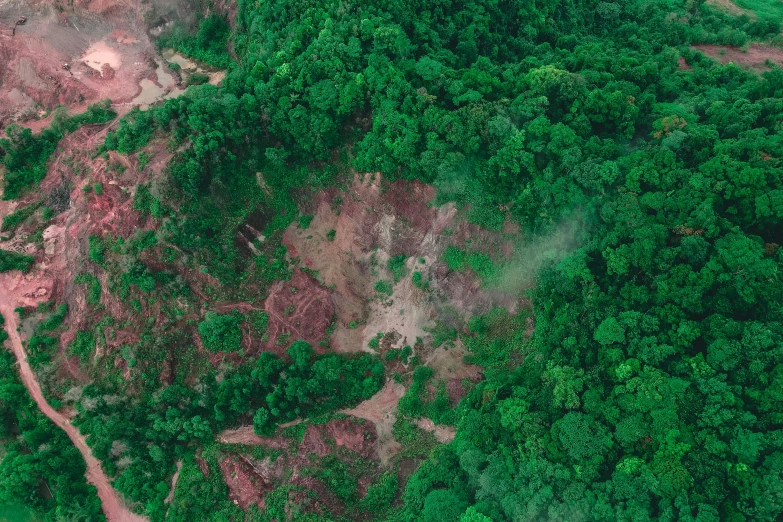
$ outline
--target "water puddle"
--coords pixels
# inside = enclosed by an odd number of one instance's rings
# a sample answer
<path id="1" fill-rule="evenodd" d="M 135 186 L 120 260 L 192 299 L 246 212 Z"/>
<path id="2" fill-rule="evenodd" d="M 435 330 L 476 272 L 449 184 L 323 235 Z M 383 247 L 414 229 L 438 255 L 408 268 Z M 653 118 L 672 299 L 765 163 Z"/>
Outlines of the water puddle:
<path id="1" fill-rule="evenodd" d="M 90 67 L 95 70 L 102 73 L 102 68 L 104 64 L 108 64 L 112 69 L 117 70 L 120 64 L 120 59 L 117 53 L 104 42 L 100 41 L 95 43 L 87 49 L 86 54 L 80 59 Z"/>
<path id="2" fill-rule="evenodd" d="M 167 99 L 173 99 L 184 93 L 185 88 L 178 85 L 176 79 L 164 66 L 164 62 L 158 59 L 156 62 L 158 66 L 156 70 L 156 81 L 145 79 L 140 81 L 141 92 L 131 103 L 139 106 L 140 110 L 145 110 L 153 103 Z M 225 78 L 225 71 L 214 69 L 194 61 L 170 49 L 166 49 L 162 54 L 164 60 L 179 67 L 183 85 L 187 85 L 191 75 L 198 73 L 209 77 L 208 84 L 217 85 Z"/>
<path id="3" fill-rule="evenodd" d="M 151 104 L 164 99 L 175 98 L 183 93 L 184 89 L 176 86 L 176 79 L 164 69 L 163 63 L 159 60 L 156 60 L 157 65 L 156 74 L 157 83 L 147 79 L 140 80 L 141 93 L 134 98 L 131 103 L 138 106 L 142 110 L 146 110 Z"/>
<path id="4" fill-rule="evenodd" d="M 208 75 L 209 79 L 208 84 L 217 85 L 224 79 L 226 72 L 223 70 L 213 69 L 208 66 L 196 62 L 178 53 L 172 49 L 167 49 L 163 51 L 162 56 L 167 62 L 177 64 L 180 68 L 183 75 L 183 81 L 189 79 L 191 75 L 195 73 Z"/>

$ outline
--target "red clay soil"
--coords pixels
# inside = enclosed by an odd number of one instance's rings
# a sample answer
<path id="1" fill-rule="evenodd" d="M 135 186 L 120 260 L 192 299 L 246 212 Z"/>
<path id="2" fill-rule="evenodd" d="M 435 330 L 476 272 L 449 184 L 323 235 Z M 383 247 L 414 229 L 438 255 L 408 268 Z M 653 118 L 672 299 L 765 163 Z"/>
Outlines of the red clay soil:
<path id="1" fill-rule="evenodd" d="M 269 459 L 259 461 L 240 454 L 231 454 L 220 462 L 221 472 L 230 491 L 229 497 L 244 510 L 253 503 L 263 508 L 265 494 L 280 485 L 290 471 L 288 483 L 298 485 L 316 494 L 317 503 L 305 492 L 296 492 L 288 502 L 300 504 L 300 508 L 310 512 L 323 513 L 322 505 L 326 505 L 330 512 L 340 514 L 344 509 L 344 505 L 321 481 L 313 477 L 300 475 L 300 468 L 313 466 L 310 456 L 324 457 L 334 452 L 336 448 L 343 448 L 338 457 L 343 460 L 351 460 L 351 455 L 378 462 L 377 437 L 373 423 L 363 423 L 357 418 L 348 417 L 343 419 L 336 419 L 320 425 L 308 424 L 301 442 L 294 452 L 287 453 L 273 462 Z M 261 445 L 275 449 L 285 449 L 291 446 L 292 441 L 280 434 L 270 437 L 259 437 L 252 432 L 252 427 L 248 426 L 235 430 L 228 430 L 218 435 L 217 442 L 250 445 Z M 375 474 L 356 478 L 366 485 Z"/>
<path id="2" fill-rule="evenodd" d="M 276 342 L 281 335 L 290 334 L 289 341 L 304 340 L 313 345 L 316 351 L 323 352 L 323 348 L 318 346 L 318 342 L 326 337 L 326 331 L 331 324 L 335 309 L 330 293 L 309 275 L 299 270 L 295 270 L 291 281 L 280 281 L 274 284 L 264 305 L 264 309 L 269 316 L 268 329 L 268 340 L 263 347 L 267 350 L 280 352 L 283 348 Z"/>
<path id="3" fill-rule="evenodd" d="M 20 305 L 27 305 L 28 303 L 20 299 L 19 288 L 9 274 L 0 279 L 0 312 L 5 320 L 5 329 L 9 336 L 10 345 L 19 365 L 19 373 L 23 383 L 43 414 L 64 430 L 84 458 L 87 468 L 86 477 L 89 483 L 96 487 L 108 522 L 139 522 L 147 519 L 133 513 L 127 509 L 103 472 L 99 461 L 94 457 L 83 436 L 79 432 L 64 415 L 55 410 L 46 402 L 39 384 L 29 364 L 17 329 L 18 323 L 14 309 Z"/>
<path id="4" fill-rule="evenodd" d="M 734 47 L 704 44 L 691 46 L 696 50 L 701 52 L 710 57 L 719 61 L 724 64 L 732 62 L 742 67 L 758 70 L 768 70 L 771 68 L 767 64 L 768 60 L 779 66 L 783 65 L 783 50 L 759 44 L 751 44 L 747 51 L 743 52 L 740 48 Z"/>
<path id="5" fill-rule="evenodd" d="M 252 504 L 264 508 L 264 495 L 273 489 L 272 485 L 265 481 L 262 475 L 254 470 L 253 466 L 240 456 L 229 456 L 220 461 L 219 466 L 225 482 L 229 489 L 229 498 L 244 511 Z"/>
<path id="6" fill-rule="evenodd" d="M 51 109 L 58 105 L 77 106 L 110 97 L 114 102 L 130 102 L 140 90 L 139 82 L 142 78 L 155 76 L 151 57 L 154 51 L 144 31 L 142 4 L 111 0 L 102 0 L 98 2 L 79 2 L 64 9 L 46 1 L 35 6 L 21 5 L 17 8 L 28 15 L 27 24 L 16 27 L 16 35 L 12 36 L 11 29 L 15 20 L 12 11 L 6 9 L 0 15 L 0 127 L 23 117 L 34 116 L 35 105 Z M 88 66 L 83 60 L 90 47 L 97 44 L 104 46 L 100 50 L 114 54 L 117 67 L 106 70 L 104 74 Z M 63 68 L 64 63 L 69 63 L 70 71 Z"/>

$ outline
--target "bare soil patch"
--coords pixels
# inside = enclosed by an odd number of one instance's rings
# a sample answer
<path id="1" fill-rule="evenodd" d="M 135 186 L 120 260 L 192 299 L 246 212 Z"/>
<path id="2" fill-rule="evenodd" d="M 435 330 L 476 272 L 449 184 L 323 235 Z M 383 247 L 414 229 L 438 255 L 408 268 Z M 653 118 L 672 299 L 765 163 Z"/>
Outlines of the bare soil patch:
<path id="1" fill-rule="evenodd" d="M 241 455 L 232 455 L 220 461 L 219 466 L 225 482 L 229 488 L 229 498 L 244 511 L 252 504 L 264 508 L 264 495 L 274 487 L 266 480 L 262 473 L 257 470 L 253 460 Z"/>
<path id="2" fill-rule="evenodd" d="M 398 402 L 405 392 L 404 386 L 389 379 L 383 388 L 377 394 L 353 408 L 340 411 L 343 413 L 367 420 L 374 424 L 377 437 L 377 455 L 382 466 L 388 466 L 392 459 L 402 447 L 394 438 L 392 430 L 396 419 Z"/>
<path id="3" fill-rule="evenodd" d="M 772 47 L 759 44 L 751 44 L 745 53 L 740 47 L 721 46 L 704 44 L 702 45 L 694 45 L 693 48 L 718 61 L 724 64 L 732 62 L 742 67 L 756 70 L 765 71 L 770 69 L 768 61 L 779 66 L 783 65 L 783 50 Z"/>
<path id="4" fill-rule="evenodd" d="M 355 417 L 334 418 L 323 424 L 307 424 L 301 442 L 289 439 L 280 431 L 273 437 L 257 437 L 250 426 L 225 431 L 218 436 L 217 441 L 227 444 L 260 445 L 273 449 L 296 448 L 274 460 L 267 458 L 260 460 L 241 453 L 230 452 L 220 463 L 221 471 L 230 491 L 230 498 L 243 509 L 253 504 L 263 508 L 265 494 L 284 483 L 299 485 L 316 494 L 318 502 L 313 503 L 308 495 L 300 496 L 298 492 L 288 501 L 309 512 L 324 513 L 323 506 L 333 513 L 342 513 L 346 507 L 325 484 L 308 471 L 319 466 L 319 460 L 331 454 L 349 464 L 356 459 L 378 462 L 376 429 L 372 423 L 364 423 Z M 356 478 L 360 483 L 369 484 L 380 471 L 379 467 Z"/>
<path id="5" fill-rule="evenodd" d="M 301 339 L 311 343 L 317 351 L 324 352 L 323 347 L 319 346 L 319 341 L 325 339 L 327 330 L 334 314 L 334 305 L 331 294 L 309 275 L 296 269 L 290 281 L 278 281 L 271 287 L 269 295 L 264 304 L 264 309 L 269 316 L 267 335 L 268 339 L 263 347 L 267 350 L 281 352 L 291 343 L 287 341 L 283 342 L 284 337 L 292 341 Z"/>
<path id="6" fill-rule="evenodd" d="M 304 212 L 312 212 L 314 217 L 309 227 L 303 230 L 294 222 L 285 232 L 283 240 L 292 256 L 317 273 L 318 279 L 331 288 L 337 324 L 330 341 L 333 349 L 342 352 L 368 351 L 368 342 L 379 333 L 396 333 L 397 346 L 413 345 L 418 338 L 429 339 L 427 329 L 432 327 L 441 307 L 452 306 L 468 317 L 498 305 L 514 308 L 516 296 L 499 291 L 490 292 L 483 289 L 475 274 L 449 271 L 439 258 L 449 244 L 464 244 L 470 239 L 471 247 L 511 255 L 511 243 L 505 240 L 502 233 L 489 232 L 466 222 L 451 203 L 437 208 L 431 204 L 435 195 L 433 187 L 417 182 L 397 181 L 383 184 L 379 174 L 357 175 L 347 191 L 326 191 L 315 195 Z M 405 274 L 396 282 L 387 267 L 389 259 L 396 256 L 405 256 Z M 429 285 L 426 289 L 414 286 L 410 277 L 414 271 L 421 272 Z M 392 286 L 392 295 L 380 295 L 375 284 L 382 279 Z"/>
<path id="7" fill-rule="evenodd" d="M 416 420 L 416 425 L 423 430 L 428 431 L 434 434 L 436 439 L 442 444 L 448 444 L 455 438 L 456 432 L 456 428 L 449 426 L 440 425 L 436 424 L 431 420 L 427 418 L 420 418 Z"/>
<path id="8" fill-rule="evenodd" d="M 757 19 L 756 13 L 751 10 L 745 9 L 739 6 L 730 0 L 706 0 L 706 3 L 712 7 L 725 12 L 734 16 L 748 16 L 752 21 Z"/>

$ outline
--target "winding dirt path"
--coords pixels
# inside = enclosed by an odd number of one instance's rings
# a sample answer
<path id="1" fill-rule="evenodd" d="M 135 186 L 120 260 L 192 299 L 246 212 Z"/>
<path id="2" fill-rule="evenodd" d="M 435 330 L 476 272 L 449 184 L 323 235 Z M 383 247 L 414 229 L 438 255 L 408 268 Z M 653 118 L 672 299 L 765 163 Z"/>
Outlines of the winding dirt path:
<path id="1" fill-rule="evenodd" d="M 4 277 L 0 279 L 0 312 L 5 320 L 5 329 L 9 336 L 8 341 L 19 365 L 19 374 L 25 386 L 42 413 L 63 429 L 84 458 L 87 468 L 86 477 L 88 482 L 96 487 L 108 522 L 147 522 L 146 518 L 133 513 L 126 508 L 104 473 L 99 462 L 93 455 L 84 438 L 66 417 L 52 408 L 43 397 L 42 391 L 29 364 L 18 331 L 18 321 L 14 308 L 23 303 L 27 304 L 22 294 L 24 286 L 21 276 L 15 281 L 3 273 Z M 14 282 L 23 284 L 15 286 Z"/>

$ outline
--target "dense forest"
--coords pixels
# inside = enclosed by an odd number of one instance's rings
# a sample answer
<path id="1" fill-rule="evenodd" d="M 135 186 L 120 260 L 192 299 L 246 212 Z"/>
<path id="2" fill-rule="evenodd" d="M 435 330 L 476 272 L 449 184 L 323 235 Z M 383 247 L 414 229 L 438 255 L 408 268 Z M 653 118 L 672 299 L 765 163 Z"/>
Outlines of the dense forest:
<path id="1" fill-rule="evenodd" d="M 783 70 L 771 63 L 763 72 L 720 63 L 691 48 L 698 43 L 747 48 L 754 42 L 783 45 L 776 16 L 730 16 L 699 1 L 424 1 L 240 0 L 235 21 L 211 13 L 193 33 L 178 26 L 160 42 L 228 72 L 221 86 L 192 86 L 185 95 L 125 116 L 95 154 L 138 155 L 153 139 L 166 139 L 173 154 L 164 181 L 136 189 L 132 209 L 157 223 L 156 233 L 89 238 L 89 272 L 78 276 L 96 320 L 80 330 L 68 348 L 86 364 L 114 320 L 100 308 L 101 291 L 115 294 L 140 312 L 160 314 L 142 323 L 140 340 L 122 354 L 129 367 L 144 367 L 127 381 L 111 366 L 91 368 L 94 382 L 71 394 L 51 379 L 45 387 L 51 401 L 76 407 L 75 422 L 119 491 L 151 520 L 382 520 L 439 522 L 656 520 L 713 521 L 777 520 L 783 515 L 783 298 L 783 165 Z M 296 419 L 317 420 L 373 396 L 382 387 L 391 357 L 321 352 L 293 337 L 283 353 L 243 354 L 242 329 L 262 338 L 270 317 L 260 312 L 207 310 L 197 321 L 177 308 L 184 301 L 197 310 L 205 300 L 163 266 L 181 263 L 218 280 L 225 295 L 244 301 L 293 276 L 280 232 L 297 219 L 302 191 L 341 186 L 352 172 L 381 172 L 385 180 L 417 180 L 435 186 L 437 204 L 456 202 L 473 225 L 496 232 L 511 220 L 528 236 L 546 239 L 565 223 L 580 223 L 579 244 L 545 265 L 519 297 L 529 297 L 530 310 L 495 309 L 471 318 L 454 333 L 469 351 L 466 360 L 483 368 L 484 376 L 455 407 L 418 397 L 433 373 L 424 365 L 412 372 L 400 411 L 457 427 L 450 444 L 429 444 L 408 424 L 394 425 L 399 437 L 417 441 L 419 464 L 405 484 L 379 476 L 362 501 L 350 490 L 341 514 L 287 509 L 288 489 L 269 493 L 265 507 L 243 511 L 229 501 L 217 468 L 215 436 L 219 431 L 249 422 L 261 437 Z M 2 359 L 3 441 L 2 473 L 8 477 L 50 476 L 51 495 L 28 496 L 41 486 L 1 481 L 0 496 L 45 511 L 57 508 L 59 520 L 101 520 L 78 466 L 63 467 L 51 460 L 72 452 L 63 433 L 50 434 L 57 448 L 38 446 L 35 440 L 51 428 L 23 397 L 5 354 Z M 1 145 L 14 193 L 43 179 L 46 158 L 71 123 L 38 138 L 13 127 Z M 67 308 L 41 309 L 41 321 L 28 345 L 33 366 L 44 370 L 55 355 Z M 234 239 L 250 215 L 266 215 L 261 250 L 249 258 Z M 206 369 L 189 337 L 196 330 L 208 352 L 237 353 L 238 365 Z M 443 261 L 452 269 L 482 272 L 491 260 L 451 250 Z M 0 270 L 28 269 L 33 259 L 0 251 Z M 340 495 L 350 474 L 325 460 L 334 494 Z M 165 500 L 177 461 L 184 469 L 171 509 Z M 103 122 L 114 114 L 98 106 L 88 122 Z M 37 475 L 18 470 L 22 466 L 50 466 Z M 94 274 L 112 274 L 106 288 Z M 208 474 L 198 472 L 201 451 Z M 84 512 L 69 519 L 60 510 Z"/>

